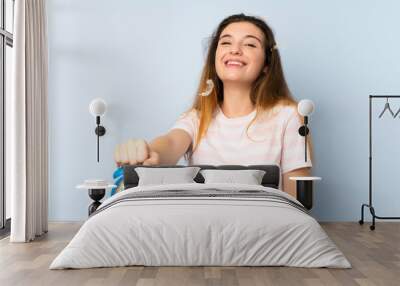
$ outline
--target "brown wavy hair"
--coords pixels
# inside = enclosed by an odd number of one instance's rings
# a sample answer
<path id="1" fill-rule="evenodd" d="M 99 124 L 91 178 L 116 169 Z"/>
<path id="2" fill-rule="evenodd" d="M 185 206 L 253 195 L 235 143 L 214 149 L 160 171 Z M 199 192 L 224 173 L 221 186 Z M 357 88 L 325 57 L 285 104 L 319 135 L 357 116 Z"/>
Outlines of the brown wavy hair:
<path id="1" fill-rule="evenodd" d="M 199 118 L 199 126 L 196 139 L 194 143 L 185 155 L 186 159 L 189 159 L 206 133 L 217 107 L 222 105 L 223 99 L 223 83 L 218 76 L 216 71 L 215 62 L 216 52 L 220 36 L 224 29 L 231 23 L 244 22 L 248 22 L 256 26 L 263 32 L 264 38 L 265 60 L 264 67 L 268 66 L 267 73 L 261 71 L 259 76 L 254 82 L 250 94 L 251 101 L 256 108 L 256 116 L 248 125 L 246 131 L 247 136 L 251 139 L 248 135 L 248 130 L 252 123 L 258 118 L 261 113 L 265 112 L 269 114 L 273 114 L 273 108 L 279 106 L 296 106 L 297 102 L 292 96 L 285 79 L 282 66 L 279 52 L 277 48 L 272 29 L 267 24 L 265 21 L 257 17 L 245 15 L 244 13 L 230 16 L 226 18 L 220 23 L 215 31 L 210 38 L 208 51 L 204 67 L 202 71 L 200 82 L 197 91 L 194 102 L 189 111 L 195 110 Z M 200 96 L 199 94 L 205 90 L 207 85 L 206 82 L 210 78 L 214 84 L 214 88 L 209 96 Z"/>

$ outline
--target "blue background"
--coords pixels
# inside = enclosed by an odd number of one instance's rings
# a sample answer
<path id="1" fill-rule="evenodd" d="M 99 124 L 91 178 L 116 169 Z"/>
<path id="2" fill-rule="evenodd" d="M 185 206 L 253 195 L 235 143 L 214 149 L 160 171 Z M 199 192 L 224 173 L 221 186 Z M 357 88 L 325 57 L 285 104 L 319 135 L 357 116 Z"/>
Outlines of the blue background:
<path id="1" fill-rule="evenodd" d="M 49 219 L 53 221 L 81 221 L 87 217 L 87 207 L 90 202 L 86 191 L 74 189 L 76 185 L 89 178 L 111 179 L 114 170 L 113 151 L 116 144 L 133 137 L 149 140 L 166 132 L 181 113 L 189 107 L 193 100 L 204 61 L 208 38 L 222 19 L 229 15 L 242 12 L 263 17 L 274 30 L 289 87 L 297 100 L 308 98 L 315 102 L 317 108 L 310 119 L 315 155 L 313 174 L 323 179 L 315 184 L 315 207 L 311 213 L 320 221 L 353 221 L 359 219 L 361 203 L 368 201 L 368 94 L 400 94 L 400 16 L 400 1 L 319 1 L 315 0 L 303 1 L 162 1 L 48 0 L 49 62 L 49 124 L 50 168 Z M 400 118 L 377 118 L 384 105 L 384 100 L 377 100 L 374 104 L 373 134 L 374 162 L 374 202 L 378 215 L 400 215 L 399 162 L 399 130 Z M 95 119 L 89 114 L 88 105 L 96 97 L 103 97 L 108 102 L 108 111 L 101 121 L 108 131 L 100 142 L 101 162 L 96 163 Z M 400 106 L 400 100 L 390 100 L 395 112 Z"/>

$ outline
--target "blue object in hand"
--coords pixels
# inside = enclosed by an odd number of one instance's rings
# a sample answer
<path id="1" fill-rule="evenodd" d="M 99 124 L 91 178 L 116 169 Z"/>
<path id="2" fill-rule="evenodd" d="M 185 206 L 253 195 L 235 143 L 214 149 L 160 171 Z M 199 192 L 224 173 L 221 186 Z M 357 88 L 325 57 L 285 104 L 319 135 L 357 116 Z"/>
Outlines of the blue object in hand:
<path id="1" fill-rule="evenodd" d="M 116 187 L 112 188 L 110 195 L 110 196 L 114 196 L 113 195 L 124 190 L 124 179 L 123 168 L 121 167 L 119 167 L 114 171 L 113 176 L 114 185 L 116 185 Z"/>

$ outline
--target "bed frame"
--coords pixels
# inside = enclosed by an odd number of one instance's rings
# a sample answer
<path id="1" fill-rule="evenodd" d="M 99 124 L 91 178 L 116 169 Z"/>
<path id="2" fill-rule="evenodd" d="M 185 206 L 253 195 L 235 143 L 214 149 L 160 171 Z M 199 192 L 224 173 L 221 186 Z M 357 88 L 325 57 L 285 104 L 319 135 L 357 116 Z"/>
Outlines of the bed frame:
<path id="1" fill-rule="evenodd" d="M 212 165 L 190 165 L 192 166 L 196 166 L 201 168 L 201 170 L 208 169 L 233 170 L 244 170 L 251 169 L 262 170 L 267 171 L 262 180 L 262 185 L 268 187 L 279 189 L 280 174 L 280 170 L 279 166 L 275 165 L 247 165 L 249 166 L 241 165 L 220 165 L 216 166 Z M 185 165 L 162 165 L 154 166 L 132 165 L 127 165 L 123 167 L 124 173 L 124 183 L 125 189 L 135 187 L 138 185 L 139 179 L 138 175 L 135 170 L 136 167 L 140 167 L 155 168 L 159 167 L 168 168 L 177 168 L 188 167 Z M 297 190 L 297 197 L 296 199 L 300 202 L 309 210 L 313 209 L 313 203 L 312 188 L 301 188 Z M 199 172 L 194 179 L 195 182 L 200 183 L 204 183 L 204 178 Z"/>

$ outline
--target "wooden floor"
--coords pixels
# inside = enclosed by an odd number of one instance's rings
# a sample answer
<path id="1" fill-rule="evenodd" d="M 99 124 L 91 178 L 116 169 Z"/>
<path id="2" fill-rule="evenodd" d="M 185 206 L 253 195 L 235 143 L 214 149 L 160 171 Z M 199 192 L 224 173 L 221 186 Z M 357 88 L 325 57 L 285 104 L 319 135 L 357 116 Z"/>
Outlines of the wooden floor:
<path id="1" fill-rule="evenodd" d="M 77 231 L 81 224 L 77 223 L 50 223 L 48 234 L 31 243 L 9 243 L 9 237 L 0 241 L 0 286 L 35 285 L 69 286 L 82 285 L 165 285 L 169 286 L 188 285 L 253 285 L 257 286 L 266 285 L 381 285 L 385 286 L 400 285 L 400 222 L 378 222 L 376 230 L 371 232 L 367 224 L 361 226 L 357 223 L 322 223 L 323 228 L 342 251 L 352 264 L 353 268 L 348 270 L 338 269 L 314 269 L 283 267 L 131 267 L 105 268 L 78 270 L 48 270 L 49 265 L 58 253 L 62 250 Z"/>

